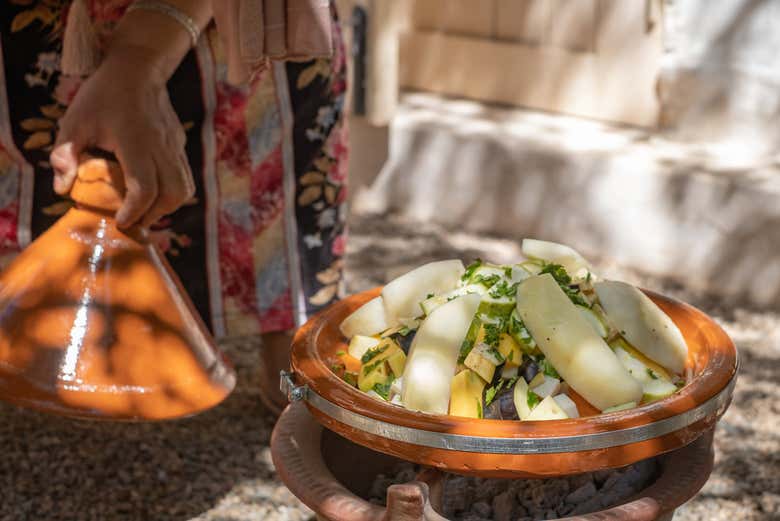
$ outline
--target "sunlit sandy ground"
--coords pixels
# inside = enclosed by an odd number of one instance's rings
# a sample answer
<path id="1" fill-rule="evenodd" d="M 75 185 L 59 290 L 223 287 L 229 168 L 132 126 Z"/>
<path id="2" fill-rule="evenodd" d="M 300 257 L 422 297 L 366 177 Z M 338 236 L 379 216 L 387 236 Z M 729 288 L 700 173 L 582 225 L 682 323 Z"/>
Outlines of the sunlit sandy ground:
<path id="1" fill-rule="evenodd" d="M 0 521 L 105 520 L 130 520 L 295 521 L 309 519 L 312 513 L 299 503 L 276 478 L 268 446 L 272 424 L 257 396 L 257 363 L 261 347 L 256 339 L 246 338 L 227 342 L 223 345 L 239 371 L 239 386 L 221 407 L 195 418 L 164 424 L 108 424 L 75 422 L 0 405 Z M 780 313 L 741 308 L 703 294 L 622 268 L 607 259 L 593 259 L 601 275 L 627 280 L 690 302 L 714 316 L 726 329 L 740 348 L 742 370 L 732 404 L 716 431 L 716 470 L 700 494 L 680 510 L 674 520 L 766 520 L 780 517 L 780 346 Z M 348 291 L 364 290 L 427 260 L 456 257 L 468 260 L 479 257 L 497 262 L 509 262 L 518 257 L 520 248 L 515 242 L 466 234 L 449 234 L 434 226 L 389 218 L 358 218 L 353 219 L 348 250 Z"/>

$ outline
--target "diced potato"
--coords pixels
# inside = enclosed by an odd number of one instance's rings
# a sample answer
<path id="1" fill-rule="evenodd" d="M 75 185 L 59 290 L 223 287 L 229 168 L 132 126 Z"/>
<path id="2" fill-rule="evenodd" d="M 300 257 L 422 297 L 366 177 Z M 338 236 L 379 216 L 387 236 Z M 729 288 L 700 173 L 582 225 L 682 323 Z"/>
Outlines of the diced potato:
<path id="1" fill-rule="evenodd" d="M 512 366 L 507 363 L 502 367 L 501 374 L 501 378 L 505 380 L 509 380 L 518 376 L 519 372 L 519 366 Z"/>
<path id="2" fill-rule="evenodd" d="M 525 419 L 529 421 L 538 420 L 544 420 L 567 419 L 567 415 L 554 399 L 552 396 L 548 396 L 541 401 L 530 413 Z"/>
<path id="3" fill-rule="evenodd" d="M 514 366 L 516 367 L 522 364 L 523 354 L 519 344 L 509 335 L 503 332 L 500 336 L 498 348 L 499 353 L 504 357 L 507 366 Z"/>
<path id="4" fill-rule="evenodd" d="M 612 351 L 575 307 L 550 274 L 544 274 L 529 278 L 519 285 L 517 295 L 517 312 L 541 350 L 560 374 L 578 394 L 600 410 L 631 401 L 640 401 L 642 394 L 642 388 L 625 369 Z"/>
<path id="5" fill-rule="evenodd" d="M 387 362 L 392 372 L 395 377 L 400 377 L 403 373 L 406 361 L 406 356 L 402 349 L 398 349 L 391 354 L 387 358 Z"/>
<path id="6" fill-rule="evenodd" d="M 415 269 L 389 282 L 382 290 L 382 296 L 387 320 L 390 325 L 395 325 L 403 319 L 415 318 L 421 314 L 420 302 L 426 299 L 429 294 L 437 295 L 455 289 L 459 282 L 461 277 L 465 270 L 461 261 L 456 259 L 429 263 Z"/>
<path id="7" fill-rule="evenodd" d="M 565 394 L 559 394 L 553 397 L 553 398 L 561 409 L 564 411 L 569 418 L 579 418 L 579 413 L 575 402 Z"/>
<path id="8" fill-rule="evenodd" d="M 670 382 L 659 378 L 655 380 L 651 380 L 643 384 L 643 389 L 644 393 L 643 397 L 643 401 L 647 403 L 652 402 L 666 397 L 677 391 L 677 387 Z"/>
<path id="9" fill-rule="evenodd" d="M 452 379 L 451 388 L 451 396 L 449 410 L 449 415 L 461 416 L 473 418 L 477 418 L 481 417 L 482 409 L 482 396 L 486 384 L 482 378 L 473 371 L 467 369 L 460 372 Z"/>
<path id="10" fill-rule="evenodd" d="M 361 391 L 367 392 L 372 389 L 376 384 L 384 385 L 388 383 L 392 377 L 388 370 L 387 364 L 381 360 L 371 364 L 367 364 L 362 367 L 358 377 L 358 386 Z"/>
<path id="11" fill-rule="evenodd" d="M 452 377 L 455 371 L 461 346 L 481 300 L 480 294 L 468 294 L 457 298 L 437 308 L 422 323 L 412 343 L 403 374 L 404 382 L 402 400 L 407 408 L 437 414 L 446 414 L 449 408 Z"/>
<path id="12" fill-rule="evenodd" d="M 543 374 L 543 378 L 542 382 L 536 385 L 528 385 L 536 394 L 542 398 L 556 394 L 560 388 L 560 380 Z"/>
<path id="13" fill-rule="evenodd" d="M 491 382 L 495 373 L 496 367 L 501 363 L 492 352 L 492 350 L 487 344 L 481 343 L 477 343 L 466 358 L 464 362 L 465 366 L 471 369 L 479 375 L 487 382 Z"/>
<path id="14" fill-rule="evenodd" d="M 524 239 L 522 243 L 522 250 L 523 254 L 530 258 L 561 265 L 569 274 L 574 279 L 582 279 L 586 277 L 591 268 L 588 262 L 576 251 L 570 247 L 562 244 L 534 239 Z"/>
<path id="15" fill-rule="evenodd" d="M 629 284 L 615 281 L 604 281 L 594 284 L 594 288 L 601 304 L 609 320 L 631 344 L 648 357 L 678 375 L 684 372 L 688 352 L 686 343 L 678 327 L 653 301 L 637 288 Z"/>
<path id="16" fill-rule="evenodd" d="M 513 392 L 513 400 L 519 417 L 522 421 L 527 418 L 531 411 L 530 407 L 528 405 L 528 392 L 529 390 L 528 385 L 523 378 L 519 378 L 515 384 Z"/>
<path id="17" fill-rule="evenodd" d="M 354 335 L 349 343 L 348 352 L 349 355 L 359 360 L 369 350 L 375 347 L 380 343 L 379 339 L 373 337 L 361 335 Z"/>
<path id="18" fill-rule="evenodd" d="M 375 335 L 385 330 L 389 327 L 388 321 L 386 320 L 384 304 L 381 295 L 369 301 L 345 318 L 340 325 L 340 329 L 343 335 L 347 338 L 351 338 L 356 335 L 370 336 Z"/>

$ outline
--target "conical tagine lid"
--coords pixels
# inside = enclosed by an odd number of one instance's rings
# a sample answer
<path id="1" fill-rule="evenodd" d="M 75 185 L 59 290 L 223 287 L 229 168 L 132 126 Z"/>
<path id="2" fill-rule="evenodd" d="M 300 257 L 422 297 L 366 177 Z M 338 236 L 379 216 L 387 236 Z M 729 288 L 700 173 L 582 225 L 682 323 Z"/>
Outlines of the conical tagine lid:
<path id="1" fill-rule="evenodd" d="M 157 248 L 146 241 L 145 230 L 118 230 L 113 217 L 123 198 L 122 175 L 116 162 L 91 156 L 83 158 L 71 195 L 77 205 L 20 254 L 0 277 L 0 399 L 46 412 L 85 418 L 121 420 L 162 420 L 196 414 L 220 403 L 234 388 L 235 375 L 215 345 L 173 271 Z"/>

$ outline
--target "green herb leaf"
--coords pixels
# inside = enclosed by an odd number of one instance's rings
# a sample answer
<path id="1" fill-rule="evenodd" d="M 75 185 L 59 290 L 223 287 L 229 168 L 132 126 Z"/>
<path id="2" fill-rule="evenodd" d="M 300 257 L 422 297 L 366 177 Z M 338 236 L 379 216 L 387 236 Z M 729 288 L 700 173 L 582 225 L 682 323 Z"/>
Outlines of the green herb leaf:
<path id="1" fill-rule="evenodd" d="M 585 300 L 578 287 L 571 287 L 572 279 L 563 267 L 558 264 L 547 263 L 543 267 L 539 274 L 550 273 L 564 292 L 574 304 L 590 308 L 591 304 Z"/>
<path id="2" fill-rule="evenodd" d="M 407 326 L 402 326 L 397 333 L 398 335 L 406 337 L 404 336 L 406 336 L 413 330 Z"/>
<path id="3" fill-rule="evenodd" d="M 658 380 L 658 376 L 648 367 L 646 369 L 648 376 L 654 380 Z"/>
<path id="4" fill-rule="evenodd" d="M 426 297 L 426 300 L 434 297 L 435 295 L 432 293 L 428 293 Z"/>
<path id="5" fill-rule="evenodd" d="M 494 399 L 497 393 L 500 388 L 499 386 L 490 386 L 485 392 L 485 406 L 487 406 L 491 404 Z"/>
<path id="6" fill-rule="evenodd" d="M 503 328 L 501 324 L 484 324 L 485 333 L 484 337 L 484 341 L 489 347 L 497 348 L 502 330 Z"/>
<path id="7" fill-rule="evenodd" d="M 527 398 L 527 402 L 529 409 L 532 409 L 541 401 L 541 397 L 531 390 L 529 390 L 528 393 Z"/>
<path id="8" fill-rule="evenodd" d="M 341 350 L 340 350 L 336 352 L 336 356 L 343 356 L 347 354 L 345 351 Z"/>
<path id="9" fill-rule="evenodd" d="M 511 279 L 513 271 L 513 270 L 512 266 L 505 266 L 503 269 L 504 273 L 506 277 Z"/>
<path id="10" fill-rule="evenodd" d="M 391 385 L 391 381 L 383 384 L 378 383 L 374 385 L 372 389 L 378 394 L 385 400 L 388 400 Z"/>
<path id="11" fill-rule="evenodd" d="M 477 284 L 481 284 L 487 288 L 490 288 L 501 280 L 500 275 L 494 274 L 487 276 L 480 274 L 476 274 L 471 280 L 472 283 Z"/>
<path id="12" fill-rule="evenodd" d="M 493 285 L 489 292 L 490 296 L 497 299 L 502 297 L 511 298 L 515 298 L 519 282 L 514 284 L 510 284 L 506 281 L 501 280 L 497 284 Z"/>
<path id="13" fill-rule="evenodd" d="M 331 369 L 333 372 L 338 373 L 346 369 L 346 367 L 344 363 L 335 363 L 331 365 Z"/>
<path id="14" fill-rule="evenodd" d="M 391 346 L 390 342 L 385 341 L 374 347 L 365 352 L 361 358 L 361 363 L 365 364 L 371 360 L 376 356 L 382 353 L 387 350 Z"/>
<path id="15" fill-rule="evenodd" d="M 342 378 L 345 382 L 354 387 L 358 387 L 358 374 L 353 372 L 345 371 L 342 376 Z"/>
<path id="16" fill-rule="evenodd" d="M 461 278 L 462 281 L 467 282 L 471 278 L 474 273 L 483 263 L 482 259 L 477 258 L 476 260 L 467 266 L 464 273 Z"/>
<path id="17" fill-rule="evenodd" d="M 549 360 L 544 357 L 540 357 L 537 361 L 537 363 L 541 372 L 546 375 L 560 380 L 561 378 L 557 371 L 549 361 Z"/>

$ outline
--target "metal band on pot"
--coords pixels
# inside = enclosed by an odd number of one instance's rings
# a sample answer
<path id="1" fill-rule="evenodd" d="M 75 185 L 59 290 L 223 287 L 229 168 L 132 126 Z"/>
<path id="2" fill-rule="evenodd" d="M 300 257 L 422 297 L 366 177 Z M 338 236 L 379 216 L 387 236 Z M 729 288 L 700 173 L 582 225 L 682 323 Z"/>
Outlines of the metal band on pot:
<path id="1" fill-rule="evenodd" d="M 714 397 L 694 408 L 676 415 L 644 425 L 600 433 L 555 437 L 526 438 L 520 437 L 486 437 L 437 432 L 406 427 L 374 419 L 354 412 L 333 403 L 304 386 L 295 386 L 290 373 L 282 372 L 281 390 L 293 401 L 303 401 L 337 422 L 373 435 L 396 441 L 430 448 L 477 453 L 504 454 L 541 454 L 586 451 L 603 449 L 651 440 L 688 427 L 699 421 L 713 416 L 718 417 L 724 412 L 730 401 L 738 372 L 738 365 L 728 384 Z"/>

